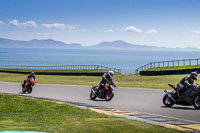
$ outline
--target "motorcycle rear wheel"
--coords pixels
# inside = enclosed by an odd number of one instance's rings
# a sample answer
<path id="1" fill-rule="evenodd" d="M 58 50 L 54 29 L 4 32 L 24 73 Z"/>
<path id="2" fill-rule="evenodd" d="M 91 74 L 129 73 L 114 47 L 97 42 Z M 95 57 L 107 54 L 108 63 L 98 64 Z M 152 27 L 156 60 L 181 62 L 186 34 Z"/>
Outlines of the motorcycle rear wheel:
<path id="1" fill-rule="evenodd" d="M 114 96 L 114 94 L 111 90 L 109 93 L 106 93 L 105 98 L 106 101 L 110 101 Z"/>
<path id="2" fill-rule="evenodd" d="M 97 87 L 95 86 L 96 87 L 92 87 L 90 95 L 90 99 L 93 100 L 95 100 L 97 97 L 95 93 L 94 92 L 96 91 Z M 93 92 L 93 90 L 94 90 L 94 91 Z"/>
<path id="3" fill-rule="evenodd" d="M 196 96 L 193 102 L 193 106 L 197 109 L 200 109 L 200 98 L 199 100 Z"/>
<path id="4" fill-rule="evenodd" d="M 167 107 L 172 107 L 175 103 L 166 93 L 163 98 L 163 104 Z"/>

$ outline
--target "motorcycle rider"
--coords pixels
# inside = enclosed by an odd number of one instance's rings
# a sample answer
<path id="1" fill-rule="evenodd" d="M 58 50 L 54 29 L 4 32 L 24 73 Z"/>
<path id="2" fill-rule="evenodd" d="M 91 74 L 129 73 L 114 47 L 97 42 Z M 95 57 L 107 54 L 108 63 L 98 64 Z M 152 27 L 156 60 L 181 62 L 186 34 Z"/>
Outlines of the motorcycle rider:
<path id="1" fill-rule="evenodd" d="M 28 83 L 29 79 L 33 78 L 35 81 L 36 83 L 35 73 L 33 72 L 31 72 L 26 78 L 24 81 L 24 84 L 23 89 L 24 87 L 26 91 L 29 84 L 30 85 L 29 81 Z"/>
<path id="2" fill-rule="evenodd" d="M 105 73 L 104 73 L 102 77 L 102 79 L 98 87 L 97 92 L 97 94 L 100 90 L 101 92 L 101 90 L 104 86 L 106 83 L 112 83 L 115 88 L 116 86 L 114 83 L 112 77 L 113 79 L 114 73 L 113 71 L 109 71 Z"/>
<path id="3" fill-rule="evenodd" d="M 197 80 L 198 76 L 199 75 L 195 72 L 191 72 L 190 75 L 189 77 L 189 75 L 183 78 L 177 85 L 177 89 L 176 92 L 177 90 L 177 95 L 181 98 L 182 96 L 183 98 L 185 94 L 185 98 L 191 105 L 192 103 L 192 102 L 190 98 L 189 97 L 190 94 L 194 85 L 193 86 L 194 80 Z"/>

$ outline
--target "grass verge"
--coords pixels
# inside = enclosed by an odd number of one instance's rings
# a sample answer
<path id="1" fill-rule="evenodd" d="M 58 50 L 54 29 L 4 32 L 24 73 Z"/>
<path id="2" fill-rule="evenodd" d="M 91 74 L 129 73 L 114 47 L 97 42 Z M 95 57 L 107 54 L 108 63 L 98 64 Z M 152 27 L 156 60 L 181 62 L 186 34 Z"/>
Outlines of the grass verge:
<path id="1" fill-rule="evenodd" d="M 136 74 L 138 75 L 129 75 L 115 74 L 113 78 L 114 81 L 118 88 L 119 87 L 132 87 L 145 88 L 164 89 L 171 89 L 168 85 L 168 83 L 177 85 L 176 84 L 184 77 L 188 74 L 178 75 L 173 75 L 153 76 L 143 76 Z M 90 86 L 95 85 L 101 81 L 101 76 L 71 76 L 51 75 L 36 75 L 37 83 L 38 84 L 54 84 L 73 85 L 88 85 Z M 27 74 L 21 74 L 7 73 L 1 72 L 0 75 L 0 82 L 16 82 L 21 83 L 27 76 Z"/>
<path id="2" fill-rule="evenodd" d="M 67 70 L 69 69 L 63 70 L 42 70 L 28 69 L 21 69 L 7 68 L 0 68 L 0 70 L 6 70 L 15 71 L 19 71 L 32 72 L 32 71 L 37 72 L 106 72 L 109 70 L 92 70 L 86 69 L 72 70 Z"/>
<path id="3" fill-rule="evenodd" d="M 12 95 L 8 95 L 0 94 L 0 130 L 13 130 L 34 131 L 49 132 L 53 133 L 62 132 L 66 133 L 69 132 L 81 132 L 83 133 L 88 132 L 92 132 L 96 133 L 101 132 L 110 133 L 123 132 L 129 132 L 140 133 L 147 132 L 145 133 L 158 132 L 166 133 L 173 132 L 180 132 L 180 131 L 169 129 L 162 127 L 130 120 L 128 119 L 100 114 L 91 111 L 86 109 L 82 109 L 66 104 L 58 104 L 53 102 L 40 100 L 38 99 L 34 99 L 24 98 Z"/>

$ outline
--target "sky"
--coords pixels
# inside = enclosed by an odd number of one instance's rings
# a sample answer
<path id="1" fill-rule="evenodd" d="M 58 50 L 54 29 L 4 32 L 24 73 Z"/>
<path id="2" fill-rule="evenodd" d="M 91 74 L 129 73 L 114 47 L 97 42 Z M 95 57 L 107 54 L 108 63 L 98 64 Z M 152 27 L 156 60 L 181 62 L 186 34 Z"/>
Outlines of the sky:
<path id="1" fill-rule="evenodd" d="M 24 40 L 28 41 L 34 39 L 51 39 L 64 42 L 68 44 L 71 43 L 79 43 L 84 46 L 95 45 L 104 41 L 110 41 L 122 40 L 132 44 L 165 47 L 195 47 L 200 48 L 200 0 L 0 0 L 0 38 L 4 38 L 16 40 Z"/>

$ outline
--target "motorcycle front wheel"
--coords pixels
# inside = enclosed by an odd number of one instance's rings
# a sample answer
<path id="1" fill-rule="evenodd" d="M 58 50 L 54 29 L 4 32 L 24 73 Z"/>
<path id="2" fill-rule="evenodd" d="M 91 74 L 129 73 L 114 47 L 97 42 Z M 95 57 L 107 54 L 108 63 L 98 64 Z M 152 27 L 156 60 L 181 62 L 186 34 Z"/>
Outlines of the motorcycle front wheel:
<path id="1" fill-rule="evenodd" d="M 95 100 L 97 97 L 95 91 L 97 90 L 97 86 L 93 86 L 95 87 L 92 87 L 90 95 L 90 99 L 93 100 Z"/>
<path id="2" fill-rule="evenodd" d="M 171 107 L 175 104 L 173 100 L 172 100 L 166 93 L 163 98 L 163 104 L 167 107 Z"/>
<path id="3" fill-rule="evenodd" d="M 193 105 L 196 109 L 200 109 L 200 99 L 197 97 L 195 97 L 193 104 Z"/>
<path id="4" fill-rule="evenodd" d="M 31 93 L 32 91 L 32 86 L 28 86 L 28 93 Z"/>
<path id="5" fill-rule="evenodd" d="M 114 96 L 114 94 L 111 90 L 109 93 L 106 93 L 105 98 L 106 101 L 110 101 Z"/>
<path id="6" fill-rule="evenodd" d="M 22 93 L 25 93 L 25 89 L 23 87 L 22 89 Z"/>
<path id="7" fill-rule="evenodd" d="M 21 84 L 22 88 L 22 93 L 25 93 L 25 87 L 23 83 Z"/>

